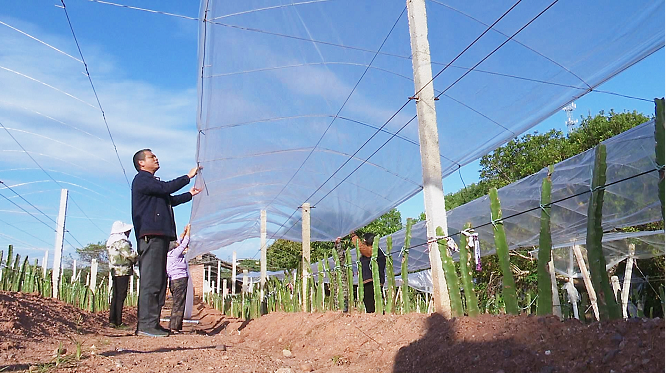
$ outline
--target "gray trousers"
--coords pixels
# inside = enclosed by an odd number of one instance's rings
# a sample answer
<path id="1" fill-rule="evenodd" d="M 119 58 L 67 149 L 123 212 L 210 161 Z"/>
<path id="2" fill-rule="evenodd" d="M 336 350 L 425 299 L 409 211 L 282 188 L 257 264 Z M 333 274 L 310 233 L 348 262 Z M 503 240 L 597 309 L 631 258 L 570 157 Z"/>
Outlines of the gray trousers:
<path id="1" fill-rule="evenodd" d="M 159 327 L 161 309 L 165 301 L 167 281 L 166 268 L 166 263 L 169 241 L 169 237 L 159 236 L 146 236 L 139 239 L 138 245 L 140 278 L 140 285 L 138 303 L 138 320 L 137 329 L 145 331 Z"/>

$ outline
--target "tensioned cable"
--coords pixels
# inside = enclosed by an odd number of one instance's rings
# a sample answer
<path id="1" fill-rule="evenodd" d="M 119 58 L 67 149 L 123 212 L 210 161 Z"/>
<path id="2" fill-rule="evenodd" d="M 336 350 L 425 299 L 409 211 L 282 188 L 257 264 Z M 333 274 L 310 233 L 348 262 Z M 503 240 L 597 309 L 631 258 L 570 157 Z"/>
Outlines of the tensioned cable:
<path id="1" fill-rule="evenodd" d="M 2 181 L 0 181 L 0 184 L 4 185 L 6 188 L 10 190 L 20 198 L 27 203 L 32 207 L 43 215 L 50 220 L 57 226 L 57 222 L 50 217 L 26 199 L 20 194 L 13 189 L 13 188 L 6 184 Z M 83 246 L 79 240 L 74 237 L 67 229 L 66 233 L 67 231 L 73 239 L 78 243 L 80 247 L 84 247 Z"/>
<path id="2" fill-rule="evenodd" d="M 247 27 L 223 23 L 210 20 L 203 20 L 205 22 L 225 27 L 271 35 L 291 39 L 304 41 L 346 49 L 372 53 L 376 53 L 375 51 L 358 47 L 348 46 L 331 42 L 324 41 L 305 38 L 292 35 L 283 34 L 255 28 L 251 28 Z M 177 14 L 124 5 L 100 0 L 88 0 L 93 2 L 146 12 L 171 16 L 197 21 L 201 21 L 199 18 L 186 16 Z M 379 52 L 380 55 L 390 56 L 408 60 L 412 57 L 382 52 Z"/>
<path id="3" fill-rule="evenodd" d="M 0 222 L 1 222 L 12 227 L 21 232 L 38 240 L 48 245 L 52 245 L 52 243 L 50 243 L 26 231 L 16 226 L 1 219 L 0 218 Z"/>
<path id="4" fill-rule="evenodd" d="M 508 39 L 502 43 L 477 63 L 473 67 L 452 83 L 435 97 L 438 98 L 460 81 L 484 61 L 497 51 L 519 33 L 527 27 L 560 0 L 554 0 L 549 6 L 544 9 L 518 30 Z M 484 35 L 505 16 L 520 3 L 521 0 L 519 0 L 491 25 L 469 45 L 461 52 L 446 66 L 439 72 L 423 87 L 413 95 L 416 97 L 420 91 L 424 89 L 426 85 L 431 84 L 436 78 L 444 72 L 447 68 Z M 362 162 L 358 167 L 351 172 L 343 181 L 335 186 L 315 204 L 315 206 L 325 198 L 343 182 L 363 165 Z M 392 140 L 394 136 L 392 136 L 365 160 L 367 161 L 390 141 Z M 416 114 L 413 118 L 395 133 L 397 134 L 417 117 Z M 497 122 L 497 124 L 515 136 L 515 133 Z"/>
<path id="5" fill-rule="evenodd" d="M 5 25 L 5 26 L 14 30 L 40 43 L 76 61 L 82 63 L 82 61 L 73 56 L 37 38 L 29 34 L 10 25 L 4 22 L 0 21 L 0 24 Z"/>
<path id="6" fill-rule="evenodd" d="M 293 39 L 305 41 L 347 49 L 375 53 L 371 50 L 350 46 L 343 45 L 325 41 L 315 40 L 277 33 L 267 31 L 263 30 L 219 23 L 210 21 L 205 21 L 207 22 L 223 26 L 273 35 Z M 652 100 L 643 98 L 625 95 L 615 92 L 598 90 L 590 88 L 583 88 L 570 85 L 556 83 L 492 72 L 481 70 L 475 70 L 475 71 L 531 81 L 539 83 L 555 85 L 570 88 L 586 90 L 586 91 L 603 93 L 643 101 L 652 102 Z M 191 20 L 200 21 L 198 18 L 160 11 L 114 3 L 100 0 L 88 0 L 88 1 L 152 13 L 177 17 Z M 583 83 L 589 87 L 588 83 L 567 68 L 523 43 L 516 41 L 516 42 L 560 67 L 577 78 Z M 487 24 L 460 11 L 440 2 L 433 0 L 429 0 L 448 7 L 457 12 L 471 18 L 476 21 L 486 26 Z M 410 60 L 412 56 L 406 56 L 381 52 L 379 54 Z M 432 60 L 432 64 L 443 64 Z M 505 36 L 505 34 L 497 30 L 493 30 Z M 219 74 L 219 76 L 224 76 L 224 74 Z M 302 2 L 305 4 L 310 2 Z M 262 68 L 257 71 L 262 71 Z M 662 47 L 657 50 L 664 48 Z"/>
<path id="7" fill-rule="evenodd" d="M 62 187 L 62 185 L 49 174 L 20 143 L 7 129 L 1 121 L 0 126 L 4 129 L 23 151 L 47 176 L 57 184 Z M 104 231 L 92 221 L 78 204 L 72 197 L 71 199 L 72 201 L 88 220 L 99 230 L 106 235 L 106 232 Z"/>
<path id="8" fill-rule="evenodd" d="M 54 231 L 52 226 L 51 226 L 47 223 L 43 221 L 33 214 L 7 197 L 3 194 L 0 194 L 2 197 L 22 210 L 34 218 L 41 223 Z"/>
<path id="9" fill-rule="evenodd" d="M 513 41 L 531 51 L 542 57 L 552 63 L 566 71 L 582 82 L 584 84 L 591 90 L 591 86 L 580 77 L 569 69 L 564 66 L 556 61 L 550 58 L 531 47 L 517 40 L 513 40 Z M 481 24 L 485 26 L 489 26 L 486 23 L 476 18 L 453 7 L 436 0 L 430 0 L 432 2 L 450 9 Z M 498 30 L 492 29 L 501 35 L 505 37 L 509 37 L 508 35 Z"/>
<path id="10" fill-rule="evenodd" d="M 10 72 L 30 80 L 34 81 L 54 90 L 61 93 L 66 95 L 76 100 L 93 108 L 95 108 L 95 106 L 71 94 L 57 88 L 41 81 L 25 74 L 16 71 L 0 65 L 0 69 Z"/>
<path id="11" fill-rule="evenodd" d="M 330 0 L 309 0 L 311 1 L 295 2 L 290 3 L 286 4 L 283 4 L 272 6 L 262 8 L 252 9 L 244 11 L 233 13 L 228 14 L 213 18 L 212 21 L 219 19 L 231 17 L 241 15 L 262 11 L 278 9 L 287 7 L 318 3 L 332 1 Z"/>
<path id="12" fill-rule="evenodd" d="M 430 84 L 470 48 L 495 25 L 520 3 L 523 0 L 518 0 L 491 25 L 455 57 L 441 70 L 419 89 L 416 92 L 412 97 L 416 97 L 424 88 Z M 410 97 L 402 106 L 355 152 L 321 185 L 306 200 L 310 199 L 317 192 L 359 152 L 367 144 L 396 116 L 412 101 Z M 340 182 L 336 185 L 313 206 L 315 206 L 341 185 L 368 160 L 380 150 L 403 129 L 418 116 L 415 115 L 406 123 L 393 135 L 368 157 L 362 162 L 348 175 Z M 271 238 L 273 238 L 286 223 L 291 219 L 298 209 L 296 209 L 292 214 L 276 231 Z M 288 230 L 284 232 L 280 238 L 284 237 L 300 220 L 299 218 Z"/>
<path id="13" fill-rule="evenodd" d="M 361 75 L 336 114 L 331 121 L 326 129 L 308 155 L 289 180 L 280 191 L 264 209 L 265 211 L 278 198 L 295 177 L 300 171 L 322 141 L 326 134 L 342 111 L 361 82 L 369 70 L 372 64 L 390 36 L 398 23 L 406 11 L 406 7 L 404 7 L 390 29 L 388 33 Z M 269 238 L 272 239 L 275 235 L 298 210 L 297 207 L 292 214 L 278 230 Z M 357 151 L 348 158 L 343 165 L 347 163 L 356 155 Z M 328 178 L 324 184 L 334 176 L 337 171 Z M 307 201 L 311 196 L 305 199 Z"/>
<path id="14" fill-rule="evenodd" d="M 128 186 L 131 189 L 130 183 L 123 165 L 118 152 L 117 147 L 114 140 L 112 135 L 103 109 L 94 85 L 86 63 L 76 36 L 70 19 L 66 8 L 64 0 L 61 0 L 62 7 L 66 16 L 69 27 L 78 50 L 83 64 L 89 81 L 93 92 L 98 104 L 104 122 L 111 141 L 117 158 L 122 170 Z"/>

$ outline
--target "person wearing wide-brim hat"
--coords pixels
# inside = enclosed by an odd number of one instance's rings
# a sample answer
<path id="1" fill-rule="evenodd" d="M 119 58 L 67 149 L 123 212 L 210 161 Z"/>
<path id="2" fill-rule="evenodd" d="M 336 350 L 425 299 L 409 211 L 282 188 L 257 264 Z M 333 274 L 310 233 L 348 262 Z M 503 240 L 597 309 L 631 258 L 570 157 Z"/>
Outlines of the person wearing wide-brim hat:
<path id="1" fill-rule="evenodd" d="M 110 237 L 107 241 L 106 246 L 108 253 L 110 270 L 112 275 L 112 293 L 109 317 L 109 321 L 111 325 L 117 327 L 122 325 L 122 311 L 124 302 L 126 298 L 130 276 L 133 272 L 133 266 L 137 262 L 138 254 L 132 250 L 131 243 L 128 238 L 133 226 L 119 221 L 115 221 L 112 226 Z"/>

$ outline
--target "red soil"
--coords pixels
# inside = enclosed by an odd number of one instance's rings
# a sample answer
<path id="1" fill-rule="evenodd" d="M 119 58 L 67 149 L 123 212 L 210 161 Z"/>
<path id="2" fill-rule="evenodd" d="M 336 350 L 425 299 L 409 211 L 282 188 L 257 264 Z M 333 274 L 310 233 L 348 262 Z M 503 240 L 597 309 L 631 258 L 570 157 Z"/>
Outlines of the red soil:
<path id="1" fill-rule="evenodd" d="M 0 292 L 0 371 L 125 372 L 218 372 L 465 372 L 664 372 L 664 321 L 660 319 L 631 319 L 585 325 L 575 320 L 563 322 L 553 317 L 483 315 L 476 318 L 465 317 L 447 320 L 437 314 L 381 315 L 332 312 L 320 313 L 274 313 L 249 321 L 228 317 L 202 304 L 196 305 L 194 317 L 199 323 L 186 325 L 183 333 L 165 338 L 138 337 L 133 334 L 136 318 L 136 309 L 125 308 L 124 319 L 131 327 L 126 330 L 112 329 L 107 324 L 108 313 L 92 314 L 55 300 L 22 293 Z M 58 368 L 54 354 L 61 343 L 63 348 Z M 75 358 L 76 344 L 83 346 L 81 360 Z"/>

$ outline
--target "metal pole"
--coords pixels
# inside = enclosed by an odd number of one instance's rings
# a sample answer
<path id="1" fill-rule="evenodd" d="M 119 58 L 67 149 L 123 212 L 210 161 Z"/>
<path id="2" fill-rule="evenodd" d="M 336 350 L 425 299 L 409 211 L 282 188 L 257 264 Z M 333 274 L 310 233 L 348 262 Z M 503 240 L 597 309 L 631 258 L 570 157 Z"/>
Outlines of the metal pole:
<path id="1" fill-rule="evenodd" d="M 448 230 L 443 189 L 434 94 L 428 37 L 425 0 L 408 0 L 407 4 L 414 76 L 415 94 L 417 109 L 423 180 L 423 189 L 425 206 L 427 233 L 429 241 L 436 236 L 436 227 L 442 227 L 444 236 L 448 236 Z M 429 245 L 429 256 L 432 274 L 434 311 L 443 315 L 447 318 L 451 318 L 451 308 L 448 289 L 437 244 L 435 241 Z"/>
<path id="2" fill-rule="evenodd" d="M 57 299 L 59 290 L 60 278 L 60 270 L 62 259 L 62 254 L 64 238 L 65 225 L 68 194 L 68 189 L 61 189 L 61 196 L 59 213 L 57 221 L 54 259 L 52 277 L 52 297 Z"/>
<path id="3" fill-rule="evenodd" d="M 266 210 L 261 210 L 260 218 L 261 218 L 260 236 L 261 254 L 260 270 L 261 274 L 260 281 L 260 296 L 261 302 L 263 302 L 264 296 L 264 291 L 266 282 L 267 272 L 267 259 L 266 236 Z"/>
<path id="4" fill-rule="evenodd" d="M 307 313 L 308 286 L 308 282 L 310 270 L 310 203 L 303 203 L 302 208 L 302 284 L 302 311 Z"/>

